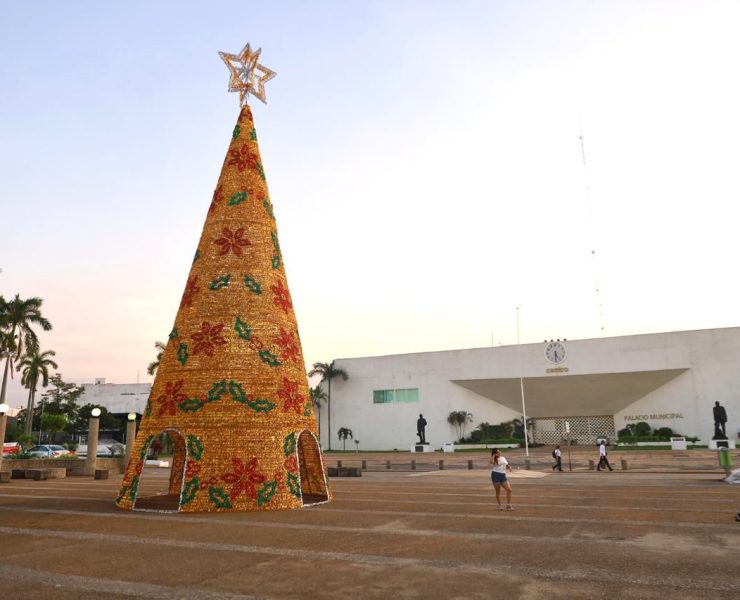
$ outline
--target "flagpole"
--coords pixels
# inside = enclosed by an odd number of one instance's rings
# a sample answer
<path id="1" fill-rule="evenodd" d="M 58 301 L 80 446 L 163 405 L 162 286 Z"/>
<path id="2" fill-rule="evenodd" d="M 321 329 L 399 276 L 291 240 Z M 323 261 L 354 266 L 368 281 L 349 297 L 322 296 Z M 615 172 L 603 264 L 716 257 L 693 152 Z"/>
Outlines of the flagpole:
<path id="1" fill-rule="evenodd" d="M 523 425 L 526 457 L 529 457 L 527 423 L 523 377 L 523 372 L 521 351 L 519 319 L 519 306 L 516 307 L 517 327 L 517 344 L 519 365 L 520 385 L 522 405 L 523 421 Z"/>

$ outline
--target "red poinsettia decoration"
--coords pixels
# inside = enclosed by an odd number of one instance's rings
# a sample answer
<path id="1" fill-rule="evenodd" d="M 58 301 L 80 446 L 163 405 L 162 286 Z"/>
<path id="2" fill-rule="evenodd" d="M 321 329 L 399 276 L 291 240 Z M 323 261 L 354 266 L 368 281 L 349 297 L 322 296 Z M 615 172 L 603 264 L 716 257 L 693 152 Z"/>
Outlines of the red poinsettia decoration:
<path id="1" fill-rule="evenodd" d="M 229 155 L 229 160 L 227 164 L 230 166 L 236 166 L 240 173 L 249 167 L 256 168 L 258 162 L 256 154 L 251 151 L 248 144 L 244 143 L 241 147 L 230 150 Z"/>
<path id="2" fill-rule="evenodd" d="M 185 290 L 182 297 L 181 301 L 180 308 L 192 306 L 191 305 L 195 295 L 200 289 L 197 284 L 198 284 L 198 278 L 199 277 L 195 276 L 188 279 Z"/>
<path id="3" fill-rule="evenodd" d="M 292 303 L 289 292 L 283 285 L 282 281 L 278 281 L 278 283 L 270 286 L 270 288 L 273 292 L 275 296 L 274 299 L 274 304 L 283 309 L 287 313 L 292 307 Z"/>
<path id="4" fill-rule="evenodd" d="M 284 410 L 293 410 L 299 415 L 303 415 L 304 396 L 299 393 L 299 382 L 293 382 L 284 377 L 282 389 L 278 390 L 277 394 L 283 401 L 283 406 Z"/>
<path id="5" fill-rule="evenodd" d="M 222 201 L 224 197 L 223 194 L 221 185 L 219 185 L 214 191 L 211 204 L 209 208 L 209 215 L 217 207 L 218 203 Z"/>
<path id="6" fill-rule="evenodd" d="M 281 353 L 280 357 L 282 361 L 289 361 L 296 362 L 299 348 L 294 334 L 288 332 L 281 327 L 280 330 L 280 336 L 274 341 L 280 348 Z"/>
<path id="7" fill-rule="evenodd" d="M 258 465 L 258 460 L 256 457 L 245 463 L 237 458 L 232 458 L 233 472 L 224 474 L 220 477 L 224 482 L 232 485 L 230 492 L 230 498 L 233 502 L 240 494 L 245 493 L 249 498 L 256 499 L 257 495 L 256 485 L 263 483 L 267 480 L 265 475 L 257 471 Z"/>
<path id="8" fill-rule="evenodd" d="M 182 379 L 175 383 L 171 382 L 166 383 L 164 393 L 158 397 L 156 401 L 159 405 L 159 409 L 158 416 L 169 415 L 176 415 L 178 404 L 186 399 L 186 395 L 182 391 L 184 384 L 184 380 Z"/>
<path id="9" fill-rule="evenodd" d="M 212 357 L 216 346 L 222 345 L 226 344 L 226 340 L 221 334 L 225 324 L 218 324 L 212 325 L 208 322 L 204 321 L 201 325 L 201 329 L 189 337 L 196 342 L 192 350 L 193 357 L 203 351 L 207 356 Z"/>
<path id="10" fill-rule="evenodd" d="M 289 458 L 285 460 L 284 465 L 287 470 L 293 473 L 297 473 L 298 469 L 297 459 L 295 454 L 291 454 Z"/>
<path id="11" fill-rule="evenodd" d="M 200 473 L 201 467 L 198 463 L 191 459 L 187 461 L 185 474 L 188 479 L 192 478 L 196 476 Z"/>
<path id="12" fill-rule="evenodd" d="M 220 238 L 214 240 L 214 243 L 220 246 L 219 254 L 222 256 L 232 252 L 237 256 L 242 256 L 242 247 L 251 245 L 250 241 L 244 237 L 244 228 L 240 228 L 233 232 L 229 227 L 225 227 Z"/>

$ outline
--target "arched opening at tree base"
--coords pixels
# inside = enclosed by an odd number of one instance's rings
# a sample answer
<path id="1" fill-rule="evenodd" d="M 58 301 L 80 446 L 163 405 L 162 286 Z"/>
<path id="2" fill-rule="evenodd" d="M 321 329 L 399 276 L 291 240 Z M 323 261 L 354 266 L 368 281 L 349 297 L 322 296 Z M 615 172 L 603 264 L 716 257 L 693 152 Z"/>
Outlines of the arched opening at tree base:
<path id="1" fill-rule="evenodd" d="M 297 446 L 297 455 L 300 478 L 300 485 L 302 504 L 304 506 L 323 503 L 328 501 L 328 488 L 325 473 L 323 467 L 319 445 L 315 437 L 311 432 L 306 430 L 299 434 Z"/>
<path id="2" fill-rule="evenodd" d="M 148 460 L 159 461 L 162 454 L 171 455 L 169 469 L 144 462 L 137 494 L 132 507 L 133 510 L 141 510 L 163 512 L 178 512 L 180 508 L 180 503 L 187 452 L 184 436 L 175 430 L 166 430 L 155 436 L 146 451 Z"/>

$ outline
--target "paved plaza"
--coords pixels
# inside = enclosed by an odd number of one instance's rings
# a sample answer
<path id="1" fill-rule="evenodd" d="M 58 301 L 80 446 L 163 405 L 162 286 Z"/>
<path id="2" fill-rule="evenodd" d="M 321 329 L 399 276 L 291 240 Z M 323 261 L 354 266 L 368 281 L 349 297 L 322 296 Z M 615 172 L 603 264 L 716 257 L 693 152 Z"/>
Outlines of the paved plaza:
<path id="1" fill-rule="evenodd" d="M 740 594 L 740 524 L 733 519 L 740 508 L 740 487 L 723 484 L 717 472 L 659 472 L 635 471 L 554 473 L 543 470 L 516 470 L 512 477 L 515 512 L 497 511 L 487 469 L 466 470 L 466 456 L 457 454 L 445 470 L 382 470 L 384 456 L 366 455 L 377 467 L 357 478 L 332 479 L 335 500 L 327 505 L 292 511 L 216 514 L 163 514 L 119 511 L 112 505 L 121 476 L 102 481 L 78 477 L 43 481 L 15 480 L 0 486 L 0 529 L 2 553 L 0 564 L 0 597 L 9 599 L 190 598 L 398 598 L 402 599 L 577 598 L 737 598 Z M 169 473 L 168 469 L 146 471 L 143 494 L 162 485 Z M 326 461 L 330 466 L 338 457 L 330 454 Z M 431 460 L 448 458 L 436 453 Z M 343 456 L 347 464 L 357 457 Z"/>

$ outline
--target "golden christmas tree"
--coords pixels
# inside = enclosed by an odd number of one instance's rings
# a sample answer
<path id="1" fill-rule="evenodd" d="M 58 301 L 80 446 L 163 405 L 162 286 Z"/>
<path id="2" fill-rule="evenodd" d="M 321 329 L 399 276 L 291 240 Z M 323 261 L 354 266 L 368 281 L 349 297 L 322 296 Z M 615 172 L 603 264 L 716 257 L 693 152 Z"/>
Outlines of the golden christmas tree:
<path id="1" fill-rule="evenodd" d="M 120 508 L 137 510 L 242 511 L 295 508 L 328 501 L 331 497 L 316 436 L 316 426 L 297 326 L 252 116 L 247 100 L 250 93 L 265 102 L 264 83 L 275 74 L 258 63 L 261 50 L 252 51 L 249 44 L 237 55 L 220 53 L 230 72 L 229 91 L 239 91 L 241 110 L 211 203 L 167 346 L 153 384 L 149 399 L 116 502 Z M 168 493 L 147 497 L 138 494 L 148 452 L 166 434 L 174 450 Z"/>

